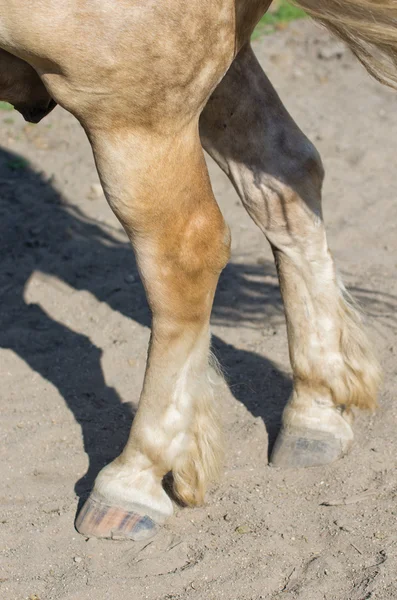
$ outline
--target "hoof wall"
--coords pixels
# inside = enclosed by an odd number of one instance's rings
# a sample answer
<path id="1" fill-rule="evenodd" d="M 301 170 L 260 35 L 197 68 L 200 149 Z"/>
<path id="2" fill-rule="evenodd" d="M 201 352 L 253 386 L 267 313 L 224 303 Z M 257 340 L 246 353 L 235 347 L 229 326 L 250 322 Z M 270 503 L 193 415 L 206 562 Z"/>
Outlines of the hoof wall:
<path id="1" fill-rule="evenodd" d="M 319 466 L 328 464 L 333 462 L 340 458 L 347 453 L 351 445 L 351 440 L 336 437 L 332 434 L 328 432 L 308 429 L 286 429 L 282 428 L 277 438 L 272 451 L 270 462 L 276 467 L 289 468 L 299 468 Z"/>
<path id="2" fill-rule="evenodd" d="M 86 501 L 77 517 L 75 524 L 77 531 L 81 534 L 87 537 L 94 537 L 120 540 L 127 539 L 135 541 L 139 541 L 149 539 L 157 533 L 158 529 L 158 525 L 149 517 L 115 506 L 111 506 L 91 495 Z"/>

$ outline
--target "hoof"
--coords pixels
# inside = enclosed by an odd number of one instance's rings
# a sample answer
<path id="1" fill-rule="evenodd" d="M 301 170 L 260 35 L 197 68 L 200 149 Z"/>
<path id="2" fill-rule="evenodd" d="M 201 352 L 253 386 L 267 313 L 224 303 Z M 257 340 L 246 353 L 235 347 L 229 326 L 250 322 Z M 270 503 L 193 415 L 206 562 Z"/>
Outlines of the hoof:
<path id="1" fill-rule="evenodd" d="M 158 525 L 149 517 L 130 510 L 128 511 L 120 507 L 114 506 L 110 506 L 93 494 L 92 493 L 83 506 L 77 517 L 75 524 L 77 531 L 86 537 L 93 537 L 120 540 L 129 539 L 127 540 L 139 541 L 152 538 L 158 532 Z"/>
<path id="2" fill-rule="evenodd" d="M 272 451 L 270 462 L 276 467 L 289 468 L 298 468 L 319 466 L 328 464 L 333 462 L 345 455 L 351 447 L 352 439 L 341 438 L 337 437 L 334 433 L 306 428 L 285 428 L 283 427 L 278 436 Z"/>

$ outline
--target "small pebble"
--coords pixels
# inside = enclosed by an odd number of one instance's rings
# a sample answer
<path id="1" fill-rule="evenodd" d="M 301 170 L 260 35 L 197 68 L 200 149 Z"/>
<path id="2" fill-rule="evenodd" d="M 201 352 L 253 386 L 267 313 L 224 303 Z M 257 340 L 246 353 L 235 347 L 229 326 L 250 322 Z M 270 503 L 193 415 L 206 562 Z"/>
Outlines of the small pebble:
<path id="1" fill-rule="evenodd" d="M 75 556 L 73 560 L 75 561 L 73 562 L 80 563 L 82 560 L 83 559 L 79 556 Z"/>
<path id="2" fill-rule="evenodd" d="M 317 56 L 321 59 L 326 60 L 330 60 L 335 58 L 340 59 L 343 55 L 345 53 L 346 49 L 343 44 L 339 43 L 334 43 L 336 44 L 329 45 L 319 49 Z"/>
<path id="3" fill-rule="evenodd" d="M 136 276 L 132 274 L 127 274 L 124 278 L 124 280 L 128 283 L 134 283 L 136 280 Z"/>
<path id="4" fill-rule="evenodd" d="M 103 194 L 103 192 L 102 187 L 100 183 L 94 183 L 92 184 L 91 184 L 89 193 L 88 193 L 87 197 L 92 200 L 100 198 Z"/>
<path id="5" fill-rule="evenodd" d="M 235 528 L 235 532 L 241 535 L 250 533 L 252 532 L 251 528 L 247 525 L 241 525 Z"/>

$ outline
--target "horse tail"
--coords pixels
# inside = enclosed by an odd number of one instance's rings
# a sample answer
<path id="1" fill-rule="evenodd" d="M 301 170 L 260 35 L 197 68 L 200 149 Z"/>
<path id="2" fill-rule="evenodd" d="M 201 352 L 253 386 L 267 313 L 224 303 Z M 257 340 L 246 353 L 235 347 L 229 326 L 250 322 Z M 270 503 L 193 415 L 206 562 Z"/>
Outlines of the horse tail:
<path id="1" fill-rule="evenodd" d="M 312 17 L 324 25 L 346 43 L 372 76 L 380 82 L 397 89 L 397 0 L 295 0 L 296 4 L 302 8 Z"/>

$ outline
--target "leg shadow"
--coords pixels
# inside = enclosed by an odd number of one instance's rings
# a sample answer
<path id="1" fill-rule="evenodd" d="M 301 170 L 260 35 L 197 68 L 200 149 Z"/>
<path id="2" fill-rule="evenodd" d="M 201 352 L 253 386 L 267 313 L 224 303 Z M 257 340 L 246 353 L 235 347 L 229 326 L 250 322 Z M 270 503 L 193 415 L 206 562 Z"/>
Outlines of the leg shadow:
<path id="1" fill-rule="evenodd" d="M 253 416 L 262 418 L 268 434 L 268 454 L 269 458 L 281 424 L 282 413 L 292 391 L 292 382 L 290 378 L 279 370 L 271 361 L 258 354 L 240 349 L 226 343 L 218 337 L 213 336 L 212 342 L 214 354 L 218 359 L 224 370 L 226 380 L 234 397 L 243 404 Z"/>
<path id="2" fill-rule="evenodd" d="M 119 455 L 127 440 L 134 414 L 132 406 L 122 402 L 115 389 L 106 385 L 101 367 L 101 359 L 102 351 L 91 342 L 88 337 L 74 332 L 52 319 L 36 303 L 20 306 L 18 321 L 1 330 L 0 346 L 10 349 L 23 359 L 31 368 L 56 387 L 81 427 L 84 449 L 89 459 L 88 472 L 75 484 L 75 491 L 82 502 L 89 492 L 100 469 Z"/>

